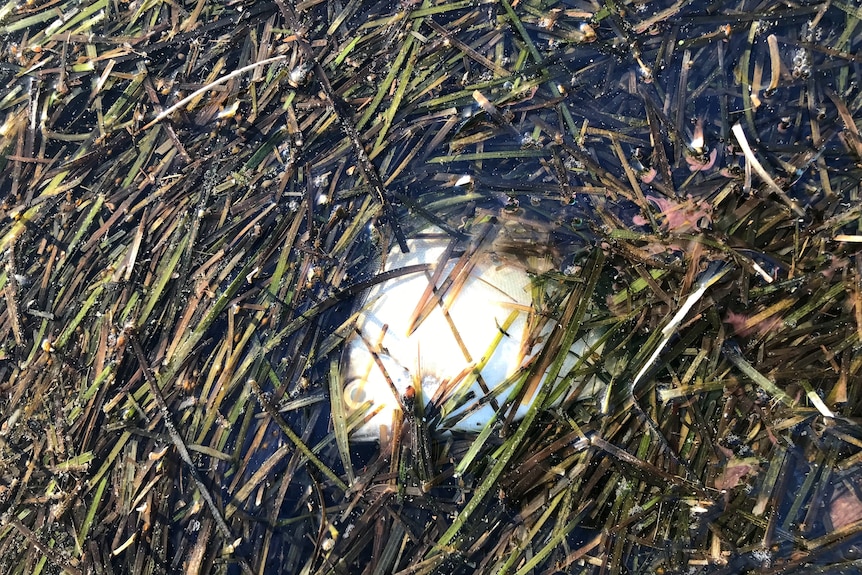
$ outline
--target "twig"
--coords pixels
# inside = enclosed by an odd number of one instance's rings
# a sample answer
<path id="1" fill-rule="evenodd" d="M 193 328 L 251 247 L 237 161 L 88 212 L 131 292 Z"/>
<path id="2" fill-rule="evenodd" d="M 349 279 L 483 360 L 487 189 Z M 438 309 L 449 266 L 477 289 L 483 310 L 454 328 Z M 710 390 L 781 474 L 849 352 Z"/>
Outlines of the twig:
<path id="1" fill-rule="evenodd" d="M 169 116 L 174 112 L 206 92 L 217 86 L 258 67 L 279 61 L 284 60 L 286 56 L 280 55 L 253 63 L 233 71 L 202 87 L 175 103 L 158 114 L 155 118 L 138 130 L 140 132 L 144 132 Z"/>
<path id="2" fill-rule="evenodd" d="M 8 521 L 15 528 L 34 546 L 40 551 L 47 560 L 69 575 L 82 575 L 81 571 L 67 564 L 60 562 L 60 557 L 57 549 L 52 549 L 45 545 L 32 530 L 25 525 L 15 516 L 11 516 Z"/>
<path id="3" fill-rule="evenodd" d="M 397 223 L 392 206 L 388 200 L 385 188 L 376 168 L 369 158 L 364 146 L 361 141 L 355 127 L 345 112 L 345 104 L 337 94 L 333 91 L 325 72 L 315 57 L 308 43 L 301 37 L 299 22 L 293 10 L 280 0 L 276 1 L 288 25 L 296 33 L 296 41 L 305 58 L 307 63 L 311 65 L 315 75 L 343 131 L 348 138 L 357 157 L 359 167 L 365 179 L 371 186 L 378 201 L 382 206 L 384 220 L 391 228 L 401 251 L 405 254 L 409 252 L 405 236 Z"/>
<path id="4" fill-rule="evenodd" d="M 183 439 L 174 425 L 171 414 L 157 381 L 151 372 L 138 337 L 134 330 L 129 330 L 128 337 L 152 393 L 160 410 L 167 431 L 182 460 L 187 466 L 191 476 L 204 500 L 210 509 L 216 524 L 224 539 L 229 543 L 236 541 L 234 536 L 208 488 L 203 482 L 201 477 L 191 458 Z M 244 559 L 236 557 L 243 572 L 250 575 L 254 572 Z"/>

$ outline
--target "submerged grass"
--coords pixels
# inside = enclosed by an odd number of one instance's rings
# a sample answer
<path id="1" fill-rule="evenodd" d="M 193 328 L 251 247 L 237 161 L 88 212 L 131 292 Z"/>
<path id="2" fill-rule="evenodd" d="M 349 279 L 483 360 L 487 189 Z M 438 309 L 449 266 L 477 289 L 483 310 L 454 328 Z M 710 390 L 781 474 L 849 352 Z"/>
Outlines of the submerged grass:
<path id="1" fill-rule="evenodd" d="M 845 2 L 713 2 L 707 11 L 687 2 L 316 2 L 60 2 L 0 4 L 0 194 L 0 571 L 11 573 L 555 573 L 843 573 L 859 569 L 853 555 L 861 536 L 862 397 L 862 225 L 858 10 Z M 492 218 L 518 233 L 498 250 L 512 258 L 550 261 L 546 279 L 562 286 L 554 313 L 558 323 L 529 378 L 560 368 L 571 342 L 589 332 L 602 334 L 591 359 L 557 387 L 545 385 L 524 420 L 513 420 L 507 402 L 480 436 L 435 433 L 422 406 L 408 412 L 384 446 L 350 444 L 347 433 L 362 422 L 342 407 L 338 355 L 353 300 L 392 274 L 373 276 L 381 255 L 430 223 L 461 239 L 475 222 Z M 575 401 L 578 378 L 604 382 L 601 395 Z"/>

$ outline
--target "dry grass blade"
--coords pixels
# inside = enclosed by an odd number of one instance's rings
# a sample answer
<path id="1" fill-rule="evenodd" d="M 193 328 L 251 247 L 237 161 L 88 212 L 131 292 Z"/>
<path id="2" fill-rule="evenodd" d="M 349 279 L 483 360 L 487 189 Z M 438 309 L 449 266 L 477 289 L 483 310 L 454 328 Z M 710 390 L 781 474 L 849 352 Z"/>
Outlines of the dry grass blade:
<path id="1" fill-rule="evenodd" d="M 741 124 L 736 124 L 731 128 L 748 162 L 754 170 L 763 180 L 768 185 L 768 189 L 777 195 L 798 215 L 804 217 L 805 213 L 799 205 L 789 197 L 783 189 L 779 187 L 757 159 L 746 138 Z"/>

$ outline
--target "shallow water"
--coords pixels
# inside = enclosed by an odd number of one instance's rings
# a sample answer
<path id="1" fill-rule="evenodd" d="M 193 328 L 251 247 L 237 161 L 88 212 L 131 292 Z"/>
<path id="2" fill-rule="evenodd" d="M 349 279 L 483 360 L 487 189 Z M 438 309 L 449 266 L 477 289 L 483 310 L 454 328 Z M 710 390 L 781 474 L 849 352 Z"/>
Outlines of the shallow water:
<path id="1" fill-rule="evenodd" d="M 859 12 L 845 3 L 534 2 L 477 3 L 201 3 L 192 10 L 177 4 L 31 3 L 1 7 L 0 130 L 1 251 L 0 450 L 1 571 L 30 572 L 44 564 L 71 572 L 226 572 L 305 572 L 624 573 L 849 572 L 858 567 L 859 505 L 859 256 Z M 373 285 L 385 253 L 432 225 L 466 249 L 479 221 L 493 218 L 507 230 L 488 250 L 503 264 L 555 287 L 547 310 L 557 347 L 565 350 L 587 332 L 601 333 L 603 348 L 585 375 L 605 384 L 608 394 L 577 401 L 567 395 L 574 380 L 537 387 L 541 410 L 499 410 L 499 426 L 471 434 L 412 410 L 385 446 L 351 444 L 331 416 L 341 350 L 353 327 L 346 319 Z M 719 261 L 727 271 L 692 302 L 702 272 Z M 536 375 L 564 363 L 538 352 Z M 157 406 L 148 374 L 158 383 L 168 408 Z M 143 360 L 129 347 L 132 334 L 141 340 Z M 507 375 L 531 354 L 520 354 L 503 370 Z M 180 459 L 184 443 L 193 463 Z"/>

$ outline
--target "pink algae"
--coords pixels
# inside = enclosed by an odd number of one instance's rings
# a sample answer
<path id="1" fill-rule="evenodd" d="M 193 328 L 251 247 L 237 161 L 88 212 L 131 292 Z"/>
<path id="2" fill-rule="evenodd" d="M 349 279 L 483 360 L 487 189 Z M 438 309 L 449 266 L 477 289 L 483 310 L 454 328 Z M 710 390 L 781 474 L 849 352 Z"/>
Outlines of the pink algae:
<path id="1" fill-rule="evenodd" d="M 659 209 L 658 217 L 662 230 L 675 233 L 698 232 L 712 224 L 712 207 L 707 201 L 694 199 L 690 194 L 685 200 L 680 202 L 672 199 L 648 195 L 647 199 Z M 647 225 L 647 220 L 643 216 L 637 215 L 632 219 L 635 225 Z"/>

